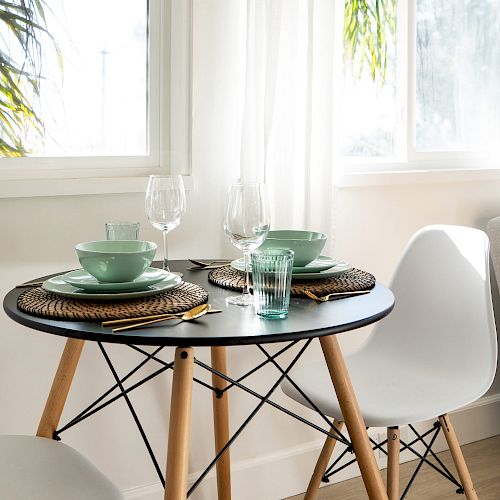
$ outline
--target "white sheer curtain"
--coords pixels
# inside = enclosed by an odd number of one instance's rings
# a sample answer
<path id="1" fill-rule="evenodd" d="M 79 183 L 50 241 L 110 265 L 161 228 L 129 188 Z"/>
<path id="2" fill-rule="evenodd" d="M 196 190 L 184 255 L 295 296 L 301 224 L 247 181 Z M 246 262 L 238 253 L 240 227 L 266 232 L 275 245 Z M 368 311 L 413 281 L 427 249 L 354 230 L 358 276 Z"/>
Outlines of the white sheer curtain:
<path id="1" fill-rule="evenodd" d="M 341 3 L 325 0 L 246 0 L 246 45 L 245 84 L 241 142 L 241 180 L 266 180 L 270 194 L 272 211 L 272 228 L 300 228 L 323 231 L 332 235 L 334 209 L 333 182 L 335 165 L 333 152 L 334 100 L 336 89 L 333 76 L 341 34 L 342 25 L 335 10 L 341 8 Z"/>

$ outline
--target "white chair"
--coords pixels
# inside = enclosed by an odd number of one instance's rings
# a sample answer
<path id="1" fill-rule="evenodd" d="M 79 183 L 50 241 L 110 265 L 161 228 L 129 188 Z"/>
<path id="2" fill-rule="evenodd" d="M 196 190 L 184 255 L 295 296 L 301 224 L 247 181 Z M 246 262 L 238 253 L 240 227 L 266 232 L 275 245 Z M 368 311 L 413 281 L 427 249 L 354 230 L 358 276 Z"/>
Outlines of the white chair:
<path id="1" fill-rule="evenodd" d="M 388 495 L 391 500 L 399 498 L 399 426 L 418 422 L 438 417 L 441 428 L 445 435 L 456 466 L 462 487 L 468 499 L 477 498 L 470 476 L 449 418 L 448 413 L 480 398 L 489 388 L 494 378 L 497 361 L 497 340 L 491 298 L 489 275 L 489 242 L 485 233 L 473 228 L 444 225 L 424 227 L 414 235 L 407 246 L 395 273 L 391 286 L 396 298 L 395 308 L 385 319 L 377 323 L 368 339 L 360 349 L 345 358 L 362 414 L 368 427 L 388 427 Z M 334 418 L 334 427 L 341 429 L 342 416 L 326 366 L 320 362 L 313 366 L 298 367 L 290 376 L 323 413 Z M 305 499 L 314 499 L 336 442 L 329 437 L 324 446 L 309 485 Z M 300 403 L 312 407 L 290 382 L 285 380 L 282 385 L 284 393 Z"/>
<path id="2" fill-rule="evenodd" d="M 121 493 L 92 463 L 72 448 L 62 443 L 47 438 L 31 436 L 3 435 L 0 439 L 0 499 L 5 500 L 123 500 Z"/>

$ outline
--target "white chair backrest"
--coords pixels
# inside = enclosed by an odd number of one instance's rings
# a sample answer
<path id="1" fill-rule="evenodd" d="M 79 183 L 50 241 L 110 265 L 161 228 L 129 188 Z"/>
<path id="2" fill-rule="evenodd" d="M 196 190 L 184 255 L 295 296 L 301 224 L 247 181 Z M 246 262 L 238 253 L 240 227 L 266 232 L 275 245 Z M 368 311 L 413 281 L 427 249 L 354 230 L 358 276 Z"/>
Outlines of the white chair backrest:
<path id="1" fill-rule="evenodd" d="M 396 298 L 396 304 L 393 312 L 375 326 L 373 333 L 364 347 L 375 351 L 384 350 L 413 364 L 417 363 L 422 371 L 428 370 L 446 377 L 456 377 L 458 383 L 466 377 L 477 389 L 479 397 L 490 387 L 496 370 L 497 356 L 497 339 L 491 297 L 489 274 L 489 241 L 485 233 L 474 228 L 446 225 L 432 225 L 419 230 L 410 240 L 397 267 L 391 286 Z"/>

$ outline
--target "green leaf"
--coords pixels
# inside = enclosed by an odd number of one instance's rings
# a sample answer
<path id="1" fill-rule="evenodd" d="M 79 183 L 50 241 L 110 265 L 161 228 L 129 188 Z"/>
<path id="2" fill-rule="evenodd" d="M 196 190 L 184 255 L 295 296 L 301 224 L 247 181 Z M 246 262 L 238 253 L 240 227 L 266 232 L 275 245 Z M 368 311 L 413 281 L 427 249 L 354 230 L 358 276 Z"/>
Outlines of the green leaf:
<path id="1" fill-rule="evenodd" d="M 387 65 L 388 40 L 395 37 L 396 31 L 396 0 L 345 0 L 344 7 L 344 61 L 350 64 L 354 74 L 359 78 L 363 73 L 365 64 L 368 65 L 371 77 L 375 81 L 379 78 L 383 84 L 385 80 Z"/>
<path id="2" fill-rule="evenodd" d="M 40 94 L 40 82 L 43 77 L 41 72 L 43 59 L 43 51 L 51 48 L 50 44 L 42 43 L 42 40 L 50 40 L 60 59 L 60 52 L 55 41 L 47 29 L 45 13 L 47 6 L 44 0 L 0 0 L 0 32 L 12 34 L 11 41 L 12 46 L 6 49 L 11 53 L 4 53 L 0 47 L 0 156 L 23 156 L 29 153 L 23 145 L 25 135 L 31 131 L 43 138 L 44 128 L 43 122 L 36 112 L 38 99 Z M 9 54 L 16 54 L 15 59 Z"/>

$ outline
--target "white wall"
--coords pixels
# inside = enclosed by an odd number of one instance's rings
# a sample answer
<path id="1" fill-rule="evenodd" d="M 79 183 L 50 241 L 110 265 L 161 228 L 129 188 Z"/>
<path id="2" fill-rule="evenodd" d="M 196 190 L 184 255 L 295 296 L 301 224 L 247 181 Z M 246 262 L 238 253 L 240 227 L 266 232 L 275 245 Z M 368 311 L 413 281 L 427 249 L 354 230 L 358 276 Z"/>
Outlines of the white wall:
<path id="1" fill-rule="evenodd" d="M 224 43 L 226 39 L 235 39 L 231 31 L 240 29 L 220 16 L 210 32 L 201 32 L 195 42 L 193 106 L 193 166 L 194 190 L 188 193 L 188 212 L 181 226 L 170 235 L 170 258 L 237 256 L 222 234 L 222 223 L 226 185 L 238 174 L 241 98 L 232 91 L 243 76 L 213 62 L 220 56 L 231 62 L 241 57 L 241 46 Z M 484 229 L 487 219 L 500 214 L 500 181 L 456 182 L 447 182 L 342 188 L 335 194 L 336 226 L 327 246 L 326 253 L 347 259 L 354 265 L 372 272 L 383 284 L 388 282 L 404 245 L 413 232 L 424 225 L 434 223 L 464 224 Z M 104 221 L 116 219 L 141 221 L 141 237 L 161 243 L 160 235 L 146 222 L 143 211 L 143 194 L 126 194 L 0 199 L 0 224 L 2 239 L 0 247 L 0 296 L 18 283 L 49 273 L 75 268 L 78 264 L 73 249 L 74 243 L 104 237 Z M 235 469 L 234 499 L 275 499 L 305 490 L 310 465 L 322 436 L 266 407 L 244 433 L 232 452 Z M 0 433 L 34 433 L 63 344 L 63 339 L 17 325 L 0 312 Z M 162 499 L 152 465 L 123 402 L 63 435 L 63 439 L 87 455 L 124 490 L 128 490 L 128 498 Z M 165 456 L 171 372 L 137 392 L 132 398 L 163 465 Z M 84 350 L 63 420 L 73 415 L 102 388 L 111 384 L 111 377 L 96 347 L 89 343 Z M 210 394 L 196 386 L 194 399 L 191 471 L 199 471 L 210 460 L 212 452 L 211 407 Z M 464 414 L 462 428 L 469 427 L 468 440 L 499 432 L 498 399 L 500 384 L 498 380 L 492 390 L 492 405 L 485 405 Z M 243 347 L 229 350 L 229 370 L 234 376 L 262 358 L 255 348 Z M 231 421 L 234 428 L 257 402 L 248 395 L 231 392 Z M 141 358 L 124 347 L 110 346 L 111 356 L 122 371 Z M 254 389 L 264 391 L 275 372 L 269 368 L 252 378 Z M 365 333 L 353 332 L 342 337 L 342 343 L 346 350 L 356 347 Z M 195 498 L 214 498 L 213 482 L 196 494 Z M 477 411 L 486 416 L 487 423 L 480 430 Z M 206 349 L 198 349 L 197 356 L 206 361 L 209 357 Z M 204 2 L 198 2 L 198 15 L 204 15 Z M 309 356 L 320 354 L 317 345 Z M 275 400 L 284 400 L 279 393 Z"/>

